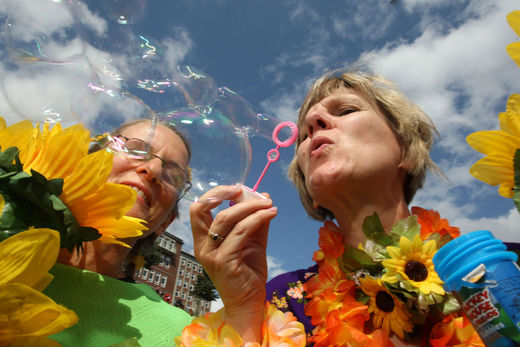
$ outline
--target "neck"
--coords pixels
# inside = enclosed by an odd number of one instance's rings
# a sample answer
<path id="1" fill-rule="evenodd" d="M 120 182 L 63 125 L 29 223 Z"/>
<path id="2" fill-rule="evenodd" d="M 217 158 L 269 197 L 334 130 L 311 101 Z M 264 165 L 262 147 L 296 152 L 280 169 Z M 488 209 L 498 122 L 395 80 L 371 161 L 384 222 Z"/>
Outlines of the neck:
<path id="1" fill-rule="evenodd" d="M 398 221 L 410 216 L 407 204 L 401 191 L 391 191 L 395 189 L 390 189 L 387 193 L 380 191 L 372 196 L 365 194 L 361 194 L 354 197 L 350 195 L 341 199 L 332 204 L 333 208 L 329 208 L 333 213 L 340 229 L 345 237 L 345 243 L 349 244 L 356 247 L 366 239 L 362 229 L 365 218 L 372 215 L 376 212 L 377 213 L 386 232 L 390 231 L 393 225 Z"/>
<path id="2" fill-rule="evenodd" d="M 83 251 L 79 254 L 75 251 L 71 253 L 64 249 L 61 250 L 58 258 L 58 262 L 78 268 L 98 273 L 102 275 L 118 278 L 125 277 L 124 263 L 131 249 L 115 244 L 106 244 L 100 241 L 94 241 L 92 242 L 87 242 L 83 244 Z"/>

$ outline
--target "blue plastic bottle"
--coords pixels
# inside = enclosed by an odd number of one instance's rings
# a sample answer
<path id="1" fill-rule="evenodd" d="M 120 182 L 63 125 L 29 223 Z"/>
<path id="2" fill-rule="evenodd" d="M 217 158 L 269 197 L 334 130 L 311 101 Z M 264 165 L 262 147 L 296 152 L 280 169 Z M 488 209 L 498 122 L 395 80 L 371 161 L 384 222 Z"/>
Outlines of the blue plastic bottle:
<path id="1" fill-rule="evenodd" d="M 435 269 L 440 277 L 444 282 L 444 289 L 455 293 L 459 300 L 463 310 L 486 345 L 495 347 L 516 346 L 520 345 L 520 269 L 515 262 L 519 257 L 514 253 L 507 251 L 504 243 L 494 237 L 490 231 L 482 230 L 463 235 L 451 241 L 438 250 L 433 259 Z"/>

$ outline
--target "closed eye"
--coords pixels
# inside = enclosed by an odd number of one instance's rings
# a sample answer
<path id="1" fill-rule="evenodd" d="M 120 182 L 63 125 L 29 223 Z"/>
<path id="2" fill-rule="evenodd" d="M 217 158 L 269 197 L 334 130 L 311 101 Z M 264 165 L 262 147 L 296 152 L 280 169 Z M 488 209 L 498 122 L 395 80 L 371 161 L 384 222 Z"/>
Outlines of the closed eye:
<path id="1" fill-rule="evenodd" d="M 340 110 L 337 114 L 337 116 L 344 116 L 358 111 L 358 109 L 352 108 L 345 108 L 347 109 Z"/>

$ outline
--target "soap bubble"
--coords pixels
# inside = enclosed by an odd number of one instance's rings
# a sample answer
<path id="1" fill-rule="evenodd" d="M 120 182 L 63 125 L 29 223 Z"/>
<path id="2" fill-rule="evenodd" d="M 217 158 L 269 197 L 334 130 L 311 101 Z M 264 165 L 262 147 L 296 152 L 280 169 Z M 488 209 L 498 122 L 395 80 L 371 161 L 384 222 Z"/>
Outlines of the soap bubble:
<path id="1" fill-rule="evenodd" d="M 275 127 L 280 121 L 279 119 L 263 114 L 255 113 L 252 108 L 249 102 L 239 94 L 227 87 L 220 87 L 218 90 L 218 97 L 213 106 L 226 116 L 231 118 L 238 126 L 237 131 L 241 132 L 248 137 L 258 136 L 268 140 L 272 138 L 272 133 Z M 290 134 L 285 129 L 280 132 L 280 138 L 289 137 Z"/>
<path id="2" fill-rule="evenodd" d="M 77 18 L 83 13 L 86 6 L 76 1 L 59 2 L 48 0 L 35 0 L 30 2 L 24 1 L 8 1 L 0 10 L 0 14 L 6 17 L 3 30 L 4 47 L 9 53 L 12 62 L 17 63 L 37 62 L 41 61 L 48 62 L 70 62 L 82 57 L 84 48 L 80 33 L 83 22 Z M 52 13 L 52 16 L 42 15 L 42 13 Z M 91 24 L 84 22 L 87 26 Z"/>
<path id="3" fill-rule="evenodd" d="M 41 62 L 37 64 L 31 64 L 4 71 L 1 83 L 3 93 L 10 107 L 21 117 L 36 122 L 44 122 L 51 123 L 75 120 L 71 112 L 72 106 L 83 101 L 88 95 L 87 87 L 93 78 L 91 70 L 86 60 L 72 63 L 54 64 Z"/>
<path id="4" fill-rule="evenodd" d="M 156 121 L 156 114 L 146 103 L 128 91 L 112 86 L 107 86 L 90 82 L 88 85 L 89 93 L 85 99 L 81 102 L 73 105 L 72 110 L 74 116 L 90 130 L 92 135 L 99 135 L 108 132 L 113 132 L 123 125 L 140 120 L 149 120 L 154 125 Z"/>
<path id="5" fill-rule="evenodd" d="M 190 200 L 195 200 L 210 189 L 218 185 L 240 183 L 244 182 L 249 170 L 251 159 L 251 148 L 247 137 L 236 133 L 237 126 L 233 121 L 216 110 L 203 114 L 194 109 L 186 109 L 158 115 L 159 121 L 174 125 L 188 140 L 191 147 L 192 155 L 190 164 L 192 187 L 185 197 Z"/>
<path id="6" fill-rule="evenodd" d="M 120 24 L 133 24 L 139 21 L 143 17 L 146 12 L 147 8 L 147 1 L 143 0 L 103 0 L 103 5 L 106 12 L 107 16 L 116 22 Z"/>
<path id="7" fill-rule="evenodd" d="M 148 101 L 150 106 L 159 113 L 166 113 L 188 107 L 188 108 L 197 109 L 204 114 L 203 109 L 210 108 L 214 103 L 217 96 L 217 88 L 213 79 L 206 74 L 190 66 L 180 66 L 170 72 L 166 73 L 160 71 L 146 70 L 142 77 L 136 80 L 136 85 L 140 90 L 135 94 Z"/>

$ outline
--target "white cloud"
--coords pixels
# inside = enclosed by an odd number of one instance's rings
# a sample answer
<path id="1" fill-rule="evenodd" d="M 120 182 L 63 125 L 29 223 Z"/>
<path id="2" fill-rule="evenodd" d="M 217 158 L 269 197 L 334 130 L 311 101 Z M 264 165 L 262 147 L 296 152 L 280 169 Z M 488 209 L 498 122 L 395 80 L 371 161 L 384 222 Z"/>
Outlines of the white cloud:
<path id="1" fill-rule="evenodd" d="M 283 261 L 274 257 L 267 255 L 268 273 L 268 280 L 269 280 L 283 273 L 287 272 L 283 267 Z"/>
<path id="2" fill-rule="evenodd" d="M 494 218 L 481 218 L 477 219 L 461 218 L 457 218 L 453 219 L 453 225 L 460 226 L 462 233 L 467 233 L 473 231 L 485 229 L 491 231 L 495 237 L 504 241 L 515 242 L 520 242 L 520 231 L 517 226 L 520 225 L 520 215 L 517 209 L 513 208 L 504 215 Z"/>

